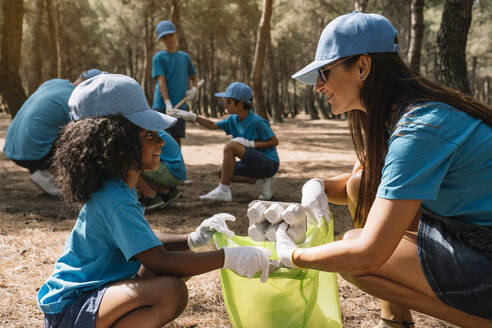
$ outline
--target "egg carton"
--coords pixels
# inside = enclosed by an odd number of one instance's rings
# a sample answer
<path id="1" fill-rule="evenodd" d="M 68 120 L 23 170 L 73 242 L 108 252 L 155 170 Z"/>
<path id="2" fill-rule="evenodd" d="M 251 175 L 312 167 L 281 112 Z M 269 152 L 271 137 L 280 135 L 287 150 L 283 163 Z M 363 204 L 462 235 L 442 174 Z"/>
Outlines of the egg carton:
<path id="1" fill-rule="evenodd" d="M 297 244 L 303 243 L 306 237 L 307 223 L 306 212 L 303 206 L 297 203 L 277 202 L 255 200 L 249 204 L 247 214 L 249 221 L 248 235 L 255 241 L 267 241 L 276 242 L 276 232 L 279 225 L 283 222 L 288 224 L 287 234 Z"/>

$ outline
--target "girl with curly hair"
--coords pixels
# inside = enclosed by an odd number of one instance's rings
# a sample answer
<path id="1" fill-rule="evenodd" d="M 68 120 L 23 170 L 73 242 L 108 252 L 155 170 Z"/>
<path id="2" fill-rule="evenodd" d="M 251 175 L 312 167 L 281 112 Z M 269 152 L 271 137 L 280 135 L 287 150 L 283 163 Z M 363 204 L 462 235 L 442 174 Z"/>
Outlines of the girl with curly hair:
<path id="1" fill-rule="evenodd" d="M 360 170 L 360 188 L 353 199 L 357 199 L 354 223 L 363 229 L 350 230 L 338 241 L 314 248 L 297 248 L 281 226 L 277 232 L 277 252 L 283 264 L 340 273 L 348 281 L 370 294 L 382 300 L 380 327 L 414 327 L 410 309 L 434 316 L 462 327 L 492 327 L 492 147 L 492 108 L 462 93 L 436 84 L 419 75 L 404 63 L 398 55 L 399 47 L 396 30 L 384 16 L 355 12 L 335 18 L 327 25 L 320 37 L 314 61 L 292 76 L 304 83 L 315 85 L 316 91 L 326 96 L 335 114 L 350 112 L 350 127 L 359 164 L 352 174 Z M 340 181 L 341 188 L 331 189 L 333 180 L 312 179 L 302 187 L 303 204 L 310 206 L 315 213 L 326 213 L 328 201 L 340 201 L 350 195 L 349 185 Z M 418 231 L 410 229 L 417 221 Z"/>
<path id="2" fill-rule="evenodd" d="M 138 83 L 127 76 L 114 74 L 103 74 L 84 82 L 75 89 L 69 101 L 73 122 L 68 124 L 59 140 L 54 158 L 60 187 L 64 199 L 73 204 L 82 205 L 78 218 L 52 274 L 39 290 L 37 297 L 38 303 L 45 315 L 45 327 L 160 327 L 176 318 L 185 308 L 188 297 L 186 286 L 181 278 L 200 274 L 220 268 L 228 268 L 249 277 L 260 271 L 263 282 L 267 280 L 270 252 L 265 249 L 250 247 L 237 247 L 197 253 L 189 251 L 210 243 L 215 230 L 232 236 L 225 221 L 235 218 L 223 212 L 205 220 L 189 235 L 155 234 L 144 217 L 144 210 L 138 201 L 135 186 L 142 171 L 158 169 L 163 142 L 156 132 L 174 124 L 175 119 L 150 109 Z"/>

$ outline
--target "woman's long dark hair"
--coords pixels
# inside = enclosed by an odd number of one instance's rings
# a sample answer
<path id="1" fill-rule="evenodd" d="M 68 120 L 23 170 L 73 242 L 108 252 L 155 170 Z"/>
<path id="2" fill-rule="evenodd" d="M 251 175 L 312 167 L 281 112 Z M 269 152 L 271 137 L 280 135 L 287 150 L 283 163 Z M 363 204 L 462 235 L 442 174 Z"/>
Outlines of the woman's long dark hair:
<path id="1" fill-rule="evenodd" d="M 56 144 L 56 150 L 53 160 L 53 164 L 56 171 L 56 184 L 60 187 L 63 198 L 73 205 L 79 206 L 89 200 L 91 194 L 101 188 L 105 180 L 109 178 L 117 178 L 126 179 L 128 171 L 132 166 L 138 169 L 141 161 L 141 146 L 139 135 L 141 129 L 120 115 L 93 118 L 89 118 L 69 123 L 65 128 L 60 138 Z"/>
<path id="2" fill-rule="evenodd" d="M 350 129 L 357 156 L 363 167 L 356 214 L 354 221 L 354 227 L 363 227 L 375 197 L 381 179 L 384 160 L 388 149 L 389 131 L 397 118 L 397 111 L 401 108 L 408 108 L 417 103 L 428 101 L 436 101 L 448 104 L 482 121 L 492 127 L 492 108 L 461 92 L 434 83 L 418 74 L 402 61 L 398 54 L 394 53 L 369 54 L 371 61 L 371 68 L 361 90 L 361 100 L 367 112 L 356 110 L 351 112 L 349 116 Z M 352 67 L 361 56 L 355 56 L 344 63 L 345 67 Z"/>

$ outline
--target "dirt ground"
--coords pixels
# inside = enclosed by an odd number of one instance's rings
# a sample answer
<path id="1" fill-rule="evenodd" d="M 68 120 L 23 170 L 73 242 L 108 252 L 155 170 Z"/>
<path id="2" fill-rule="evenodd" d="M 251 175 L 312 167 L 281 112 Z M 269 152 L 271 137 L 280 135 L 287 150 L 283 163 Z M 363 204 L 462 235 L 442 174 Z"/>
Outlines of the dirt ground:
<path id="1" fill-rule="evenodd" d="M 29 181 L 28 170 L 19 167 L 7 159 L 4 153 L 0 153 L 0 327 L 43 327 L 43 315 L 37 306 L 35 297 L 39 288 L 50 274 L 77 217 L 77 211 L 65 205 L 61 200 L 44 194 Z M 227 212 L 236 216 L 238 220 L 229 226 L 239 235 L 246 235 L 248 225 L 246 214 L 247 204 L 259 195 L 254 185 L 232 184 L 233 201 L 225 204 L 198 200 L 198 196 L 214 188 L 218 182 L 216 172 L 221 164 L 223 143 L 230 138 L 221 131 L 212 131 L 190 124 L 187 129 L 187 137 L 183 142 L 183 154 L 192 184 L 181 187 L 183 191 L 181 198 L 170 206 L 146 215 L 153 228 L 165 232 L 189 233 L 204 219 L 220 212 Z M 306 116 L 271 125 L 280 142 L 278 149 L 281 165 L 275 180 L 274 201 L 300 202 L 302 184 L 311 177 L 328 177 L 351 170 L 355 157 L 345 121 L 320 120 L 310 121 Z M 190 297 L 185 313 L 166 327 L 231 327 L 224 305 L 217 271 L 194 277 L 187 282 Z M 343 326 L 348 328 L 363 327 L 374 327 L 379 317 L 379 302 L 338 277 Z M 335 234 L 351 228 L 351 220 L 345 206 L 331 206 L 335 219 Z M 414 317 L 418 327 L 455 327 L 449 324 L 415 312 Z M 10 122 L 8 114 L 0 113 L 0 146 L 2 150 L 7 127 Z"/>

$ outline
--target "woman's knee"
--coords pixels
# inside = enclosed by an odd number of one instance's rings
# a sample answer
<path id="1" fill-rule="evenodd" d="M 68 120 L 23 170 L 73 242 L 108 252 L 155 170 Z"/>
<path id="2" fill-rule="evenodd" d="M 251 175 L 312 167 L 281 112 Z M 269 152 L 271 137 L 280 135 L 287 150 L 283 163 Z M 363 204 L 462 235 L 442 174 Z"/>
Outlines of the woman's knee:
<path id="1" fill-rule="evenodd" d="M 186 285 L 182 279 L 174 277 L 161 277 L 158 288 L 156 288 L 156 292 L 158 292 L 159 296 L 158 307 L 159 305 L 159 312 L 163 314 L 167 322 L 179 316 L 184 310 L 187 304 L 188 300 L 188 290 Z"/>

